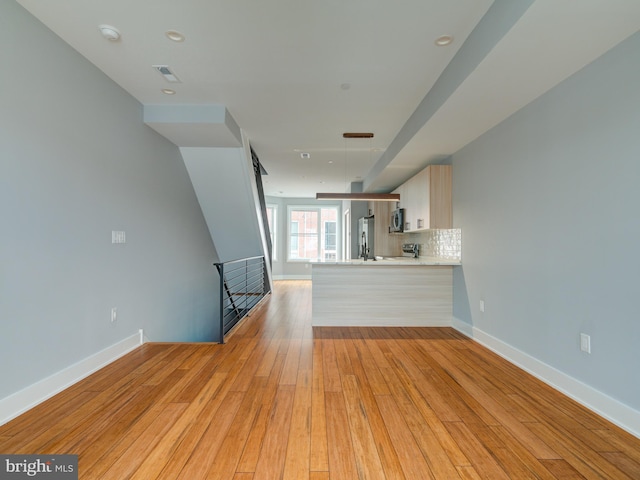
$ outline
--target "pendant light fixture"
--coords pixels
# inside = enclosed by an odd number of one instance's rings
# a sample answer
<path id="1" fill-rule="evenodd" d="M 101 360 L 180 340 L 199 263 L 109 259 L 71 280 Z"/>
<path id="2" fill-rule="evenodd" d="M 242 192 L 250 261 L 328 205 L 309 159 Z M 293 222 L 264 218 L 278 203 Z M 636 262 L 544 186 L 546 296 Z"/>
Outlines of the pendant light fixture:
<path id="1" fill-rule="evenodd" d="M 316 200 L 340 200 L 363 201 L 383 201 L 396 202 L 400 201 L 400 194 L 384 193 L 363 193 L 316 193 Z M 347 162 L 346 153 L 346 139 L 366 138 L 370 139 L 374 137 L 374 134 L 369 132 L 346 132 L 342 134 L 345 139 L 345 190 L 347 185 L 346 160 Z"/>
<path id="2" fill-rule="evenodd" d="M 316 200 L 341 200 L 364 201 L 379 201 L 400 202 L 400 194 L 394 194 L 390 193 L 386 194 L 382 193 L 316 193 Z"/>

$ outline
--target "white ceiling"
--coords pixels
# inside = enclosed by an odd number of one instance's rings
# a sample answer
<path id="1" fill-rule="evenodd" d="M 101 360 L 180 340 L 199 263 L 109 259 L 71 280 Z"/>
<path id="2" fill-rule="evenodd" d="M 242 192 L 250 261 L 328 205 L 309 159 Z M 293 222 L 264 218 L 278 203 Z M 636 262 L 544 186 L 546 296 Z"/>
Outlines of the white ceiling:
<path id="1" fill-rule="evenodd" d="M 17 0 L 20 4 L 146 106 L 205 106 L 224 109 L 244 132 L 269 174 L 264 180 L 266 195 L 313 198 L 316 192 L 343 192 L 351 181 L 363 180 L 367 191 L 390 191 L 426 164 L 441 161 L 573 73 L 640 29 L 640 0 L 536 0 L 524 11 L 529 0 L 386 0 L 208 0 L 55 0 Z M 212 146 L 220 126 L 179 125 L 156 128 L 179 146 Z M 100 37 L 99 24 L 113 24 L 123 35 L 113 43 Z M 183 83 L 169 84 L 151 65 L 169 65 Z M 374 132 L 372 140 L 343 140 L 342 132 Z M 442 34 L 454 35 L 453 45 L 437 48 L 433 41 Z M 166 30 L 177 30 L 187 37 L 181 44 L 166 39 Z M 178 93 L 169 97 L 160 91 L 171 87 Z M 311 153 L 309 160 L 301 159 L 300 152 Z"/>

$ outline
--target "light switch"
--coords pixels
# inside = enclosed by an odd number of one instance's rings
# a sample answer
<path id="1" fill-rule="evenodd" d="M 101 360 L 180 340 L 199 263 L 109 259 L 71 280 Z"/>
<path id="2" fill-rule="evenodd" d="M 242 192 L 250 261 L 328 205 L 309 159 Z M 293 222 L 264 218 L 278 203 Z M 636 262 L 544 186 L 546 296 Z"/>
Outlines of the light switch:
<path id="1" fill-rule="evenodd" d="M 585 352 L 590 354 L 591 352 L 590 340 L 590 336 L 586 334 L 582 333 L 580 335 L 580 340 L 581 350 Z"/>

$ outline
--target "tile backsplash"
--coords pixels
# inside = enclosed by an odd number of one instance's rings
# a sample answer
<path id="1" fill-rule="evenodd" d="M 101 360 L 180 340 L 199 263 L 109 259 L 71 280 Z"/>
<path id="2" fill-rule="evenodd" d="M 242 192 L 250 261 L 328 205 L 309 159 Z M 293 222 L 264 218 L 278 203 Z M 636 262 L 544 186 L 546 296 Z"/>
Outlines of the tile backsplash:
<path id="1" fill-rule="evenodd" d="M 461 260 L 461 229 L 432 229 L 420 232 L 404 234 L 404 238 L 403 243 L 415 243 L 419 244 L 420 251 L 420 256 L 429 257 L 435 257 L 452 260 Z"/>

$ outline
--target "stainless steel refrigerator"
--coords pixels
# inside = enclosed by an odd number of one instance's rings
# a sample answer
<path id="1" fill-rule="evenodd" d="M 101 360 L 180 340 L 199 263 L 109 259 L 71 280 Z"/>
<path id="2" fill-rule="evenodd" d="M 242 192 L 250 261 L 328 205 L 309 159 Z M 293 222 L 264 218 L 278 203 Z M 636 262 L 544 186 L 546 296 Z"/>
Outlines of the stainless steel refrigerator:
<path id="1" fill-rule="evenodd" d="M 374 259 L 375 255 L 374 250 L 374 216 L 369 216 L 367 217 L 363 217 L 358 220 L 358 257 L 362 259 Z"/>

